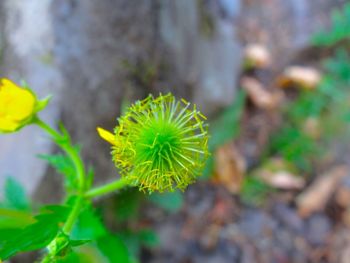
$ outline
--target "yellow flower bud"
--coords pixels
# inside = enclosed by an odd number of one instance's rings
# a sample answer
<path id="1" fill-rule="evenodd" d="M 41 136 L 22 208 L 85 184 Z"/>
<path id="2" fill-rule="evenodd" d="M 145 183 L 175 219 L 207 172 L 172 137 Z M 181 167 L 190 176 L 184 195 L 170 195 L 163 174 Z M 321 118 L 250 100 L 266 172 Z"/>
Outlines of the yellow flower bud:
<path id="1" fill-rule="evenodd" d="M 0 82 L 0 133 L 4 133 L 13 132 L 18 130 L 24 126 L 32 121 L 36 113 L 41 110 L 48 104 L 49 98 L 45 99 L 41 101 L 37 100 L 35 95 L 30 89 L 21 87 L 17 85 L 11 81 L 7 79 L 1 79 Z"/>

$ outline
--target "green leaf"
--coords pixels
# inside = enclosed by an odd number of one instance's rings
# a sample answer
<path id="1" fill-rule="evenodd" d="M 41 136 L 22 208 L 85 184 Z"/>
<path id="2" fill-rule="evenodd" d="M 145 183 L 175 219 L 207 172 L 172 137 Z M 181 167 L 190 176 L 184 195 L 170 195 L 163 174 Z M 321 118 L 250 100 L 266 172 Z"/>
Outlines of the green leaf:
<path id="1" fill-rule="evenodd" d="M 122 241 L 117 237 L 110 234 L 101 221 L 101 218 L 99 217 L 91 206 L 88 206 L 80 215 L 76 224 L 72 231 L 71 238 L 80 239 L 86 239 L 95 240 L 97 247 L 100 251 L 108 260 L 108 262 L 123 262 L 127 263 L 130 262 L 127 249 Z"/>
<path id="2" fill-rule="evenodd" d="M 149 200 L 153 203 L 165 210 L 169 212 L 174 213 L 180 210 L 184 202 L 182 193 L 177 190 L 173 192 L 159 193 L 153 193 L 149 196 Z"/>
<path id="3" fill-rule="evenodd" d="M 72 162 L 67 156 L 60 154 L 57 154 L 53 155 L 39 155 L 39 158 L 46 160 L 50 165 L 56 169 L 58 173 L 63 174 L 65 177 L 65 187 L 68 191 L 72 191 L 76 189 L 78 184 L 77 179 L 75 175 L 75 168 Z"/>
<path id="4" fill-rule="evenodd" d="M 0 229 L 13 228 L 22 228 L 30 224 L 35 222 L 35 220 L 31 214 L 25 211 L 9 208 L 1 208 L 0 206 Z"/>
<path id="5" fill-rule="evenodd" d="M 86 239 L 84 240 L 70 240 L 70 243 L 71 247 L 77 247 L 85 244 L 91 242 L 91 240 Z"/>
<path id="6" fill-rule="evenodd" d="M 10 177 L 8 177 L 5 183 L 5 205 L 8 207 L 17 209 L 22 210 L 29 210 L 30 208 L 30 203 L 27 197 L 24 189 L 14 178 Z"/>
<path id="7" fill-rule="evenodd" d="M 60 229 L 59 224 L 65 221 L 69 211 L 69 209 L 64 207 L 54 206 L 48 206 L 43 209 L 46 213 L 42 213 L 34 217 L 36 222 L 25 227 L 19 231 L 15 229 L 12 236 L 7 235 L 1 237 L 0 240 L 1 247 L 0 248 L 0 258 L 4 260 L 9 258 L 19 252 L 30 251 L 40 249 L 48 245 L 56 236 Z"/>
<path id="8" fill-rule="evenodd" d="M 71 238 L 78 239 L 87 239 L 94 240 L 106 235 L 107 231 L 101 220 L 101 218 L 99 217 L 91 206 L 87 206 L 82 212 L 79 216 L 77 222 L 74 227 L 71 236 Z"/>
<path id="9" fill-rule="evenodd" d="M 109 234 L 102 237 L 97 240 L 97 246 L 101 252 L 108 260 L 108 262 L 125 263 L 129 263 L 130 261 L 128 251 L 125 245 L 120 238 L 117 237 Z"/>

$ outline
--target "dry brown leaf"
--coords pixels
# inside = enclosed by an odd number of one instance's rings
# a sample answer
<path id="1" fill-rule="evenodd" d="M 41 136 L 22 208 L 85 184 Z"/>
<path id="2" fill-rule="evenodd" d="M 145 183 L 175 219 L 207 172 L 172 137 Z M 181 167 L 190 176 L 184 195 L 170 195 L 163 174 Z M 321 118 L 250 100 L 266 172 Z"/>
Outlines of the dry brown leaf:
<path id="1" fill-rule="evenodd" d="M 253 103 L 255 105 L 260 108 L 265 109 L 272 109 L 276 108 L 279 104 L 281 100 L 281 95 L 277 92 L 272 93 L 267 91 L 260 82 L 253 78 L 249 77 L 243 77 L 241 80 L 241 84 L 242 88 L 246 91 L 250 99 Z"/>
<path id="2" fill-rule="evenodd" d="M 244 57 L 245 65 L 250 68 L 252 67 L 261 68 L 265 68 L 271 65 L 271 57 L 270 53 L 265 46 L 264 46 L 260 44 L 250 44 L 245 47 L 244 53 Z"/>
<path id="3" fill-rule="evenodd" d="M 258 176 L 260 178 L 266 183 L 271 186 L 275 188 L 287 190 L 298 190 L 303 188 L 305 184 L 305 180 L 302 177 L 295 175 L 294 170 L 290 163 L 278 158 L 273 158 L 260 168 L 254 171 L 254 175 Z"/>
<path id="4" fill-rule="evenodd" d="M 242 183 L 246 165 L 244 159 L 241 155 L 237 150 L 233 143 L 229 143 L 219 148 L 215 153 L 215 165 L 216 169 L 214 178 L 213 179 L 215 183 L 221 184 L 231 193 L 235 194 L 239 192 Z"/>
<path id="5" fill-rule="evenodd" d="M 311 90 L 315 89 L 318 84 L 320 83 L 321 79 L 321 75 L 319 71 L 314 68 L 310 67 L 298 66 L 291 66 L 287 68 L 286 68 L 283 73 L 281 77 L 278 79 L 278 83 L 280 87 L 284 88 L 292 86 L 294 86 L 302 88 Z"/>
<path id="6" fill-rule="evenodd" d="M 265 182 L 271 186 L 279 189 L 290 190 L 296 190 L 301 189 L 304 187 L 305 183 L 304 179 L 293 174 L 287 171 L 281 171 L 273 173 L 272 173 L 268 175 L 265 177 L 263 177 Z"/>
<path id="7" fill-rule="evenodd" d="M 306 217 L 316 212 L 322 211 L 325 207 L 338 186 L 342 178 L 347 175 L 348 171 L 348 167 L 344 166 L 337 166 L 318 178 L 317 177 L 316 181 L 301 194 L 297 198 L 297 203 L 298 211 L 301 216 Z"/>

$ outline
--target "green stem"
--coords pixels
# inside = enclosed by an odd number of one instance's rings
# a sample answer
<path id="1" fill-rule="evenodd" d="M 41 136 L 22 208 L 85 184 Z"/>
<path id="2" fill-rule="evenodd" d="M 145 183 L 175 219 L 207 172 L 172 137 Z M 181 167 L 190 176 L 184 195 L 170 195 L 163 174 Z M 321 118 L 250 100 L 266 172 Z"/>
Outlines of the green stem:
<path id="1" fill-rule="evenodd" d="M 34 122 L 36 124 L 41 128 L 51 135 L 54 140 L 57 144 L 68 156 L 72 161 L 75 167 L 76 172 L 79 184 L 79 191 L 82 193 L 84 189 L 85 185 L 85 170 L 83 162 L 75 148 L 73 147 L 69 141 L 67 142 L 67 138 L 66 138 L 48 125 L 40 119 L 36 118 Z"/>
<path id="2" fill-rule="evenodd" d="M 72 144 L 71 144 L 69 136 L 65 134 L 61 134 L 52 128 L 40 119 L 36 117 L 33 122 L 45 131 L 52 137 L 55 142 L 67 155 L 70 158 L 74 165 L 79 184 L 79 187 L 76 199 L 65 223 L 63 227 L 63 232 L 69 235 L 77 219 L 84 204 L 84 200 L 87 199 L 89 200 L 95 197 L 109 193 L 120 189 L 128 185 L 128 181 L 124 178 L 122 178 L 114 182 L 92 189 L 88 190 L 85 186 L 86 174 L 84 164 L 81 158 L 76 150 Z M 50 249 L 50 245 L 56 243 L 56 237 L 47 247 L 49 251 L 47 255 L 43 258 L 42 263 L 46 262 L 50 262 L 52 255 Z"/>
<path id="3" fill-rule="evenodd" d="M 79 215 L 81 209 L 83 205 L 84 198 L 82 196 L 78 196 L 76 200 L 70 213 L 63 227 L 63 232 L 67 234 L 70 233 L 73 227 L 75 222 Z"/>
<path id="4" fill-rule="evenodd" d="M 107 194 L 121 189 L 129 184 L 129 181 L 125 178 L 120 178 L 120 179 L 102 186 L 94 188 L 90 190 L 85 193 L 85 197 L 90 198 L 92 198 Z"/>

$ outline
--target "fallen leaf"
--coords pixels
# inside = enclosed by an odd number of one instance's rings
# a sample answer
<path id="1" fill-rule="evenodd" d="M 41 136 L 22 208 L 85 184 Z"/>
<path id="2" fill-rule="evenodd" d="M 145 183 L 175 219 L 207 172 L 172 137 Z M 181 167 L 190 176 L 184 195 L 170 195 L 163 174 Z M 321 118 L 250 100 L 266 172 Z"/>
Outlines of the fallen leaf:
<path id="1" fill-rule="evenodd" d="M 286 190 L 298 190 L 303 188 L 305 184 L 305 179 L 295 174 L 295 168 L 291 164 L 287 162 L 282 159 L 277 158 L 273 158 L 268 161 L 264 165 L 253 172 L 253 174 L 263 180 L 267 184 L 275 188 Z"/>
<path id="2" fill-rule="evenodd" d="M 253 78 L 249 77 L 243 77 L 241 80 L 241 85 L 243 89 L 247 92 L 248 96 L 255 106 L 256 106 L 263 109 L 272 109 L 276 108 L 279 104 L 282 98 L 280 94 L 276 91 L 277 92 L 270 92 L 266 90 L 260 82 Z"/>
<path id="3" fill-rule="evenodd" d="M 233 143 L 230 143 L 218 148 L 215 154 L 215 175 L 213 179 L 214 182 L 223 185 L 230 193 L 237 194 L 240 190 L 243 179 L 243 177 L 246 167 L 245 160 L 237 150 Z"/>
<path id="4" fill-rule="evenodd" d="M 268 51 L 266 47 L 260 44 L 250 44 L 245 47 L 244 54 L 244 63 L 247 68 L 265 68 L 271 65 L 271 56 L 269 51 Z"/>
<path id="5" fill-rule="evenodd" d="M 307 217 L 313 213 L 318 212 L 324 210 L 325 207 L 338 186 L 342 178 L 348 174 L 348 167 L 344 166 L 338 166 L 333 168 L 329 171 L 317 178 L 314 183 L 310 186 L 302 193 L 298 196 L 296 200 L 299 214 L 303 217 Z"/>
<path id="6" fill-rule="evenodd" d="M 315 89 L 318 84 L 320 83 L 321 79 L 321 75 L 319 71 L 314 68 L 310 67 L 300 66 L 290 66 L 285 69 L 282 75 L 278 80 L 278 86 L 283 88 L 287 88 L 293 86 L 294 86 L 306 89 L 311 90 Z"/>

